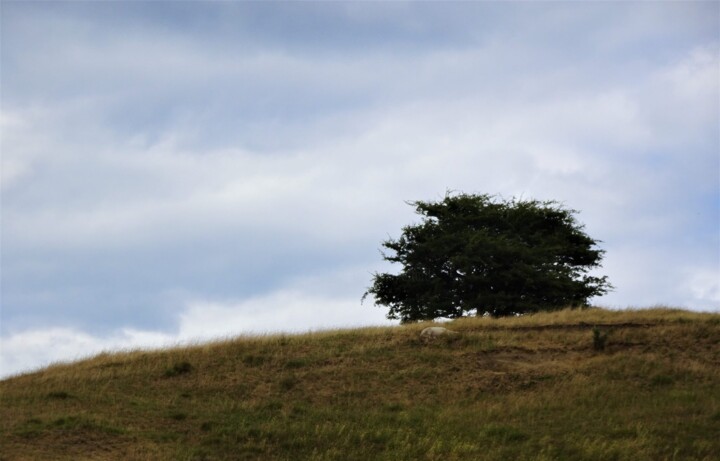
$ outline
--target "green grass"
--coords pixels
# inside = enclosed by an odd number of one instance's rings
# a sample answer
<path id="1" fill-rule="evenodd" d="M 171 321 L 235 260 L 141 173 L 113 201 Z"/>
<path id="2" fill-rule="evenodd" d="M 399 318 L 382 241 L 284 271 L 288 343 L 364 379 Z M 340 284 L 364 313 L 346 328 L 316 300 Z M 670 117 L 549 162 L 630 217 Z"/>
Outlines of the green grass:
<path id="1" fill-rule="evenodd" d="M 425 343 L 418 338 L 423 325 L 324 332 L 303 335 L 248 338 L 154 352 L 140 351 L 103 355 L 76 363 L 55 366 L 0 382 L 0 443 L 2 460 L 299 460 L 717 460 L 720 446 L 720 316 L 669 309 L 614 311 L 592 309 L 563 311 L 506 319 L 460 319 L 450 325 L 462 334 Z M 607 335 L 603 349 L 597 349 L 595 327 Z"/>

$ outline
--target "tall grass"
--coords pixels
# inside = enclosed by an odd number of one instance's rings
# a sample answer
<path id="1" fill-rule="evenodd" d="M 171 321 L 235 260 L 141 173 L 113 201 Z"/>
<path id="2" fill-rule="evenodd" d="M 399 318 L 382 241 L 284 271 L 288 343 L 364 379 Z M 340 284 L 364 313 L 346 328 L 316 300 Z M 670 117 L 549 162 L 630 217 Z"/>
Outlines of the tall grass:
<path id="1" fill-rule="evenodd" d="M 73 364 L 60 365 L 0 382 L 0 438 L 3 460 L 137 459 L 176 460 L 368 460 L 714 460 L 720 448 L 720 315 L 662 309 L 623 311 L 594 309 L 561 311 L 507 319 L 472 318 L 454 321 L 450 327 L 462 334 L 425 343 L 418 338 L 423 325 L 245 338 L 154 352 L 138 351 L 102 355 Z M 593 327 L 609 332 L 603 351 L 593 347 Z"/>

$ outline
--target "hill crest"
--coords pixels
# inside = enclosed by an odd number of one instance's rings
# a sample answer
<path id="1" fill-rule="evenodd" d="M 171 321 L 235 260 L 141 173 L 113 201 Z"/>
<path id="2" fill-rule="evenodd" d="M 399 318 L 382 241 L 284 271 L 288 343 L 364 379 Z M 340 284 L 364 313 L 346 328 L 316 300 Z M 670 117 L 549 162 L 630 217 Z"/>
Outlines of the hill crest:
<path id="1" fill-rule="evenodd" d="M 599 309 L 569 310 L 503 319 L 469 318 L 443 324 L 461 333 L 426 342 L 418 334 L 430 323 L 259 337 L 246 337 L 158 351 L 134 351 L 104 354 L 72 364 L 60 364 L 32 373 L 0 381 L 3 459 L 181 459 L 185 460 L 264 459 L 634 459 L 711 459 L 720 449 L 716 436 L 720 423 L 720 315 L 659 308 L 643 310 L 613 311 Z"/>

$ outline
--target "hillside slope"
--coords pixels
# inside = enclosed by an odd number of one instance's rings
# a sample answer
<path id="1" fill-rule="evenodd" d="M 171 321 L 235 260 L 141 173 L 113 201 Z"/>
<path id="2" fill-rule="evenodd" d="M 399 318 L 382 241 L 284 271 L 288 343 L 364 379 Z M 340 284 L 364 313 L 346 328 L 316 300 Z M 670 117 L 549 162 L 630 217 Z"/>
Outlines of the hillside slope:
<path id="1" fill-rule="evenodd" d="M 323 332 L 302 335 L 247 338 L 162 351 L 107 354 L 73 364 L 60 365 L 0 382 L 0 460 L 240 460 L 244 459 L 319 460 L 718 460 L 720 445 L 720 315 L 661 309 L 616 312 L 592 308 L 505 319 L 461 319 L 449 325 L 462 334 L 425 343 L 418 338 L 423 325 Z"/>

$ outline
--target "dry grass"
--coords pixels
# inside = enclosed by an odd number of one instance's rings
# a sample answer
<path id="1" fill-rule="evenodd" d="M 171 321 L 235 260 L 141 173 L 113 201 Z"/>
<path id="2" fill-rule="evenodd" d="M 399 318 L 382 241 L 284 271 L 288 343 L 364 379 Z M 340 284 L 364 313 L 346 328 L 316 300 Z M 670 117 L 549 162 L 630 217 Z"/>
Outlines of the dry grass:
<path id="1" fill-rule="evenodd" d="M 462 333 L 426 344 L 418 339 L 423 325 L 322 332 L 303 335 L 245 338 L 162 351 L 107 354 L 73 364 L 57 366 L 0 382 L 2 460 L 75 460 L 79 459 L 168 460 L 306 459 L 317 460 L 451 460 L 455 459 L 520 460 L 715 460 L 720 448 L 720 315 L 659 309 L 623 311 L 569 310 L 505 319 L 474 318 L 454 321 L 449 327 Z M 596 326 L 609 336 L 604 350 L 594 349 L 592 327 Z"/>

